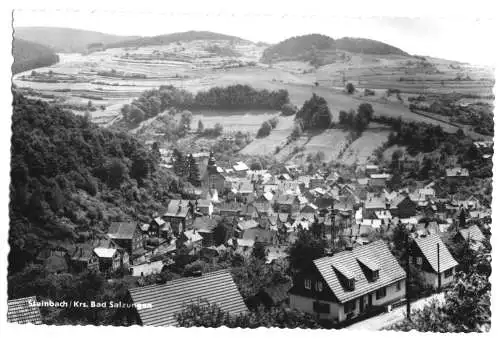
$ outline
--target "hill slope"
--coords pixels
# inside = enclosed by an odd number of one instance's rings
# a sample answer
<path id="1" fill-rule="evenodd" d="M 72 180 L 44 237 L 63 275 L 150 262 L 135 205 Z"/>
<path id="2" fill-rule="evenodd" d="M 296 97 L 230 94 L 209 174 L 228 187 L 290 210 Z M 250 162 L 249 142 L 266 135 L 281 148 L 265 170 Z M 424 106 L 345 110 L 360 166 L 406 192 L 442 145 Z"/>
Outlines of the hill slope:
<path id="1" fill-rule="evenodd" d="M 377 55 L 381 55 L 392 54 L 405 56 L 409 54 L 398 48 L 382 42 L 374 40 L 361 38 L 355 38 L 345 37 L 340 39 L 335 40 L 335 45 L 337 50 L 341 50 L 353 53 L 373 54 Z"/>
<path id="2" fill-rule="evenodd" d="M 383 55 L 390 54 L 403 55 L 407 55 L 407 53 L 393 46 L 374 40 L 359 38 L 343 38 L 336 40 L 328 36 L 317 34 L 311 34 L 289 38 L 264 50 L 261 61 L 265 63 L 270 63 L 282 60 L 298 60 L 307 61 L 314 65 L 322 65 L 330 63 L 337 58 L 343 58 L 343 52 Z"/>
<path id="3" fill-rule="evenodd" d="M 143 37 L 135 39 L 106 44 L 108 48 L 127 47 L 137 47 L 153 45 L 166 45 L 177 42 L 182 41 L 207 40 L 223 40 L 237 42 L 247 42 L 241 38 L 233 36 L 217 33 L 206 31 L 188 31 L 186 32 L 181 32 L 150 37 Z"/>
<path id="4" fill-rule="evenodd" d="M 14 74 L 28 70 L 52 65 L 59 61 L 59 57 L 55 54 L 53 50 L 43 45 L 20 39 L 14 39 L 12 52 L 14 58 L 14 62 L 12 66 L 12 72 Z"/>
<path id="5" fill-rule="evenodd" d="M 94 43 L 108 44 L 124 40 L 136 39 L 138 37 L 112 35 L 99 32 L 75 29 L 68 28 L 46 27 L 16 27 L 14 34 L 15 38 L 36 42 L 47 46 L 53 49 L 57 52 L 85 52 L 88 45 Z"/>
<path id="6" fill-rule="evenodd" d="M 15 93 L 13 106 L 11 155 L 10 216 L 9 242 L 11 250 L 9 256 L 9 273 L 17 272 L 33 260 L 40 249 L 52 245 L 69 248 L 77 241 L 85 242 L 89 234 L 99 235 L 106 231 L 112 221 L 133 220 L 148 222 L 153 213 L 160 210 L 163 198 L 171 197 L 170 184 L 176 177 L 158 167 L 158 157 L 132 137 L 123 133 L 116 133 L 93 125 L 85 118 L 44 102 L 27 99 Z"/>

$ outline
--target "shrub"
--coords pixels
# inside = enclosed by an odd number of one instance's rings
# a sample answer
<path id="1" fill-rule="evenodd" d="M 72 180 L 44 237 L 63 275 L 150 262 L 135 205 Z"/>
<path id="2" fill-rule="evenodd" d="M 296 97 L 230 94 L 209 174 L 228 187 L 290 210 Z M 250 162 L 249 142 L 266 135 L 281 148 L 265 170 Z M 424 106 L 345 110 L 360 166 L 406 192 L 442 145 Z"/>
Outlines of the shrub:
<path id="1" fill-rule="evenodd" d="M 346 88 L 347 93 L 349 94 L 353 94 L 355 92 L 355 88 L 353 84 L 351 83 L 347 83 Z"/>
<path id="2" fill-rule="evenodd" d="M 257 138 L 261 138 L 269 135 L 272 129 L 272 128 L 271 124 L 267 121 L 263 122 L 257 133 Z"/>
<path id="3" fill-rule="evenodd" d="M 295 114 L 297 111 L 298 110 L 297 107 L 289 103 L 285 103 L 281 108 L 282 115 L 286 116 L 290 116 Z"/>

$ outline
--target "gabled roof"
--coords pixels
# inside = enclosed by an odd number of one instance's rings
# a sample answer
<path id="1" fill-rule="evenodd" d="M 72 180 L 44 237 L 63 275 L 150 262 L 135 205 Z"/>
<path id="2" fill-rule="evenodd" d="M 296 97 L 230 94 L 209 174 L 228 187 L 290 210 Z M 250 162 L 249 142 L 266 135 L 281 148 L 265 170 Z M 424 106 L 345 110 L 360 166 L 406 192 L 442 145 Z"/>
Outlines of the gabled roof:
<path id="1" fill-rule="evenodd" d="M 184 218 L 188 215 L 189 209 L 189 201 L 187 200 L 176 200 L 174 199 L 169 202 L 166 213 L 162 216 L 167 217 L 179 217 Z"/>
<path id="2" fill-rule="evenodd" d="M 368 199 L 367 200 L 364 205 L 365 209 L 385 209 L 386 207 L 385 200 L 383 197 L 375 196 Z"/>
<path id="3" fill-rule="evenodd" d="M 200 300 L 205 300 L 212 304 L 216 304 L 224 311 L 228 312 L 232 315 L 236 315 L 244 313 L 248 310 L 234 282 L 229 270 L 222 270 L 214 272 L 208 273 L 198 277 L 181 278 L 161 285 L 153 285 L 135 288 L 129 290 L 134 303 L 146 303 L 151 304 L 151 307 L 137 309 L 141 321 L 144 325 L 159 326 L 169 326 L 178 325 L 174 315 L 180 312 L 189 304 L 198 302 Z"/>
<path id="4" fill-rule="evenodd" d="M 38 325 L 42 324 L 42 318 L 40 310 L 38 306 L 30 305 L 30 303 L 36 303 L 37 301 L 35 296 L 30 296 L 32 297 L 27 297 L 9 300 L 8 299 L 7 322 L 12 323 L 24 324 L 29 323 Z"/>
<path id="5" fill-rule="evenodd" d="M 470 240 L 474 242 L 483 242 L 485 238 L 485 237 L 477 225 L 472 225 L 474 226 L 468 227 L 469 228 L 459 230 L 459 232 L 463 238 L 467 241 Z"/>
<path id="6" fill-rule="evenodd" d="M 440 272 L 443 272 L 449 269 L 458 265 L 457 261 L 454 259 L 444 243 L 442 241 L 439 235 L 433 234 L 424 237 L 414 238 L 416 244 L 421 251 L 424 256 L 431 266 L 436 273 L 438 270 L 437 246 L 439 243 L 440 257 Z"/>
<path id="7" fill-rule="evenodd" d="M 157 217 L 153 219 L 153 222 L 157 224 L 159 226 L 161 226 L 165 224 L 165 222 L 161 217 Z"/>
<path id="8" fill-rule="evenodd" d="M 195 229 L 200 233 L 211 233 L 216 226 L 217 226 L 218 222 L 216 219 L 206 216 L 199 216 L 198 218 L 197 216 L 193 222 L 193 229 Z"/>
<path id="9" fill-rule="evenodd" d="M 135 222 L 113 222 L 110 226 L 108 232 L 108 236 L 113 239 L 132 239 L 134 233 L 137 228 L 137 223 Z"/>
<path id="10" fill-rule="evenodd" d="M 336 254 L 330 257 L 325 257 L 314 260 L 314 264 L 317 269 L 338 300 L 342 303 L 379 289 L 395 282 L 406 278 L 406 274 L 383 241 L 379 240 L 362 246 L 356 247 L 350 251 L 344 251 Z M 379 277 L 375 282 L 370 282 L 366 277 L 359 263 L 359 258 L 373 267 L 379 266 Z M 341 281 L 336 273 L 335 268 L 340 272 L 354 276 L 355 282 L 355 287 L 353 291 L 346 290 L 342 285 Z"/>
<path id="11" fill-rule="evenodd" d="M 239 225 L 237 225 L 240 230 L 246 230 L 252 228 L 258 227 L 259 223 L 252 219 L 250 220 L 242 221 L 237 224 Z"/>
<path id="12" fill-rule="evenodd" d="M 117 251 L 117 249 L 111 248 L 107 248 L 99 247 L 94 249 L 94 253 L 100 258 L 112 258 L 115 254 Z"/>

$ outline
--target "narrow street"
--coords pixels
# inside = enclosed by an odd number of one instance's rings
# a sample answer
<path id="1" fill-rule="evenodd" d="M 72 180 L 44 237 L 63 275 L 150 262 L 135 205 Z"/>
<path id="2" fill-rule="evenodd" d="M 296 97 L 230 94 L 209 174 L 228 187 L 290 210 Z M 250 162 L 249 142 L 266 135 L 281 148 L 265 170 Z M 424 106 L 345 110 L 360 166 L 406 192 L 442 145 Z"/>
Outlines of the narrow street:
<path id="1" fill-rule="evenodd" d="M 394 324 L 404 319 L 406 315 L 406 305 L 394 309 L 390 312 L 381 314 L 365 320 L 346 327 L 346 329 L 353 330 L 381 330 Z M 430 303 L 434 298 L 440 301 L 444 301 L 444 293 L 439 293 L 416 301 L 411 304 L 411 310 L 421 309 L 426 305 Z"/>

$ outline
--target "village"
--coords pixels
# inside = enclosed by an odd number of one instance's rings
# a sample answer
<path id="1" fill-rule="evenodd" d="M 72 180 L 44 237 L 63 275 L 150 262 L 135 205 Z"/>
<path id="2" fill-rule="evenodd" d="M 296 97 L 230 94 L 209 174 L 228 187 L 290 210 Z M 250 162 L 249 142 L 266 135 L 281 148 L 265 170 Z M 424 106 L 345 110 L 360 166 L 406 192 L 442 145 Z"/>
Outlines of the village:
<path id="1" fill-rule="evenodd" d="M 129 290 L 132 302 L 150 306 L 137 311 L 139 323 L 146 325 L 175 325 L 175 315 L 187 302 L 202 298 L 218 305 L 232 314 L 246 312 L 249 306 L 259 305 L 288 307 L 343 326 L 405 304 L 407 300 L 407 271 L 401 266 L 405 261 L 417 268 L 426 287 L 437 293 L 452 284 L 457 263 L 443 241 L 444 236 L 467 243 L 472 250 L 481 250 L 491 219 L 491 210 L 473 196 L 451 195 L 443 198 L 436 195 L 436 180 L 417 182 L 416 186 L 388 190 L 392 175 L 387 165 L 368 164 L 352 173 L 330 169 L 319 169 L 310 174 L 297 165 L 283 165 L 278 172 L 251 169 L 242 161 L 220 167 L 212 152 L 200 152 L 192 155 L 200 169 L 199 186 L 194 194 L 195 199 L 170 199 L 162 212 L 148 222 L 113 222 L 105 235 L 95 236 L 71 249 L 57 248 L 43 250 L 37 260 L 56 273 L 71 270 L 78 272 L 87 270 L 101 272 L 111 278 L 120 271 L 141 282 L 145 277 L 160 274 L 166 270 L 181 272 L 183 276 L 159 285 L 135 286 Z M 205 274 L 199 266 L 178 270 L 179 259 L 187 255 L 189 260 L 202 260 L 216 267 L 219 257 L 229 252 L 246 257 L 254 256 L 256 248 L 261 250 L 266 264 L 273 264 L 289 258 L 290 247 L 300 238 L 301 231 L 325 242 L 324 256 L 315 260 L 304 269 L 294 273 L 292 279 L 261 290 L 249 300 L 243 299 L 228 269 L 215 268 Z M 408 233 L 409 260 L 398 260 L 383 238 L 393 233 L 402 226 Z M 449 184 L 463 182 L 470 176 L 468 170 L 457 165 L 446 170 L 441 180 Z M 397 168 L 403 172 L 419 169 L 419 159 L 404 155 L 397 162 Z M 173 166 L 172 154 L 162 149 L 162 164 L 168 168 Z M 476 148 L 491 148 L 483 142 L 478 142 Z"/>

